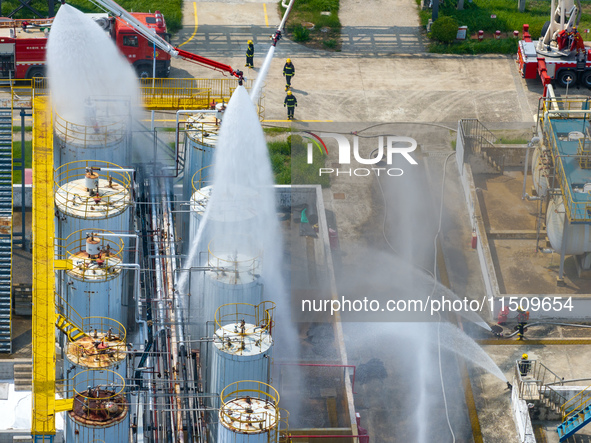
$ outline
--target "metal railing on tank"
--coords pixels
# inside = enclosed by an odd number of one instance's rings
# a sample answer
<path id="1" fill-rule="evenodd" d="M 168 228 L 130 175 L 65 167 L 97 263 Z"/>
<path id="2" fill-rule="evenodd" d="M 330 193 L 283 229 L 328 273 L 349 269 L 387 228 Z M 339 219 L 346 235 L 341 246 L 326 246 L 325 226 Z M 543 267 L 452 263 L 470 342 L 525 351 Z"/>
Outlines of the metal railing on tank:
<path id="1" fill-rule="evenodd" d="M 185 123 L 185 133 L 195 142 L 201 145 L 215 147 L 217 144 L 220 126 L 215 114 L 206 114 L 197 112 L 189 117 Z"/>
<path id="2" fill-rule="evenodd" d="M 254 277 L 257 275 L 261 264 L 261 256 L 259 255 L 247 258 L 242 258 L 238 255 L 230 256 L 226 258 L 222 258 L 213 253 L 213 249 L 215 245 L 213 239 L 208 246 L 208 267 L 210 267 L 212 272 L 224 275 L 230 275 L 232 283 L 235 284 L 240 280 L 240 275 L 245 273 Z"/>
<path id="3" fill-rule="evenodd" d="M 278 443 L 288 443 L 289 431 L 289 413 L 286 409 L 282 408 L 278 408 L 280 416 L 279 423 L 279 434 Z"/>
<path id="4" fill-rule="evenodd" d="M 117 364 L 126 358 L 127 354 L 126 335 L 126 329 L 122 324 L 113 319 L 102 317 L 87 317 L 82 319 L 82 329 L 85 331 L 86 335 L 76 340 L 70 339 L 67 350 L 67 357 L 72 363 L 90 368 L 105 368 Z"/>
<path id="5" fill-rule="evenodd" d="M 213 184 L 213 177 L 212 175 L 213 171 L 212 164 L 196 171 L 191 180 L 193 193 L 198 192 L 204 188 Z"/>
<path id="6" fill-rule="evenodd" d="M 271 386 L 262 382 L 250 380 L 246 380 L 233 383 L 225 387 L 220 394 L 221 404 L 219 414 L 221 423 L 227 428 L 235 432 L 250 434 L 268 432 L 272 434 L 269 441 L 277 441 L 277 434 L 280 417 L 280 412 L 278 407 L 279 399 L 279 393 Z"/>
<path id="7" fill-rule="evenodd" d="M 117 239 L 113 232 L 101 229 L 90 230 L 84 229 L 72 233 L 65 239 L 56 239 L 56 246 L 58 251 L 57 258 L 72 261 L 72 268 L 66 271 L 69 275 L 79 280 L 104 281 L 112 279 L 120 275 L 122 269 L 118 266 L 122 261 L 122 255 L 125 244 L 121 238 Z M 109 237 L 102 235 L 107 233 Z"/>
<path id="8" fill-rule="evenodd" d="M 216 310 L 214 318 L 216 334 L 217 338 L 223 342 L 228 339 L 233 339 L 238 335 L 243 337 L 248 336 L 258 338 L 256 341 L 258 347 L 262 347 L 264 337 L 271 334 L 274 323 L 273 318 L 275 307 L 275 303 L 268 301 L 264 301 L 257 305 L 242 303 L 234 303 L 222 305 Z"/>
<path id="9" fill-rule="evenodd" d="M 103 118 L 93 117 L 86 118 L 88 124 L 84 125 L 77 123 L 70 122 L 55 112 L 54 117 L 54 130 L 57 135 L 64 143 L 82 147 L 101 148 L 110 148 L 120 143 L 127 135 L 127 120 L 113 117 L 108 119 L 113 121 L 102 122 Z"/>
<path id="10" fill-rule="evenodd" d="M 129 405 L 125 398 L 125 381 L 120 375 L 113 371 L 105 369 L 88 369 L 77 374 L 70 380 L 64 380 L 59 384 L 62 388 L 62 395 L 66 398 L 73 398 L 73 409 L 67 413 L 73 420 L 83 425 L 90 426 L 110 426 L 125 419 L 129 411 Z"/>
<path id="11" fill-rule="evenodd" d="M 61 212 L 75 218 L 109 218 L 121 214 L 126 208 L 132 204 L 131 193 L 131 176 L 128 171 L 113 163 L 93 160 L 85 160 L 66 163 L 55 170 L 54 177 L 55 204 Z M 99 178 L 98 172 L 107 170 L 107 178 Z M 89 170 L 92 175 L 92 185 L 88 184 Z"/>

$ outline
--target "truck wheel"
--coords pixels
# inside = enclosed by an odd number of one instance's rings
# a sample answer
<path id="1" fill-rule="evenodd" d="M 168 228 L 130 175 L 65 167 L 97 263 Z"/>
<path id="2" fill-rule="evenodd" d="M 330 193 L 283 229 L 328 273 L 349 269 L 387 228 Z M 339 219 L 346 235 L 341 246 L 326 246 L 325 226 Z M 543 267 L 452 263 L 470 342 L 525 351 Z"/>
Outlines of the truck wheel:
<path id="1" fill-rule="evenodd" d="M 140 79 L 151 78 L 153 73 L 152 66 L 148 65 L 141 65 L 136 68 L 136 70 L 137 74 Z"/>
<path id="2" fill-rule="evenodd" d="M 558 73 L 557 78 L 558 84 L 563 87 L 566 87 L 567 85 L 571 86 L 575 83 L 577 78 L 576 73 L 575 71 L 569 70 L 563 70 Z"/>
<path id="3" fill-rule="evenodd" d="M 45 73 L 43 68 L 33 68 L 27 73 L 27 77 L 28 79 L 32 79 L 35 77 L 45 77 Z"/>
<path id="4" fill-rule="evenodd" d="M 584 87 L 591 88 L 591 70 L 589 70 L 584 72 L 582 77 L 581 82 Z"/>

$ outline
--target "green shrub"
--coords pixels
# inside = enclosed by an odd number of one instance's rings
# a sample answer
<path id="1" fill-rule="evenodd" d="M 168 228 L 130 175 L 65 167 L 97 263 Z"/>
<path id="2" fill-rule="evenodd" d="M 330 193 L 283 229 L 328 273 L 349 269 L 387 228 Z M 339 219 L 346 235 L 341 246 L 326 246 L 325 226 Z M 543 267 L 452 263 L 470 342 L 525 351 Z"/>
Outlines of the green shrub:
<path id="1" fill-rule="evenodd" d="M 291 184 L 291 165 L 288 163 L 284 168 L 282 171 L 277 174 L 276 173 L 275 180 L 276 184 L 281 185 L 287 185 Z"/>
<path id="2" fill-rule="evenodd" d="M 335 39 L 330 39 L 325 41 L 324 40 L 323 44 L 326 48 L 330 49 L 334 49 L 336 47 L 337 43 Z"/>
<path id="3" fill-rule="evenodd" d="M 270 154 L 278 154 L 286 156 L 289 156 L 291 153 L 291 147 L 290 143 L 283 141 L 276 141 L 268 143 L 268 145 Z"/>
<path id="4" fill-rule="evenodd" d="M 453 42 L 456 38 L 458 30 L 458 22 L 454 18 L 447 16 L 442 16 L 436 20 L 433 24 L 431 28 L 431 37 L 436 40 L 445 43 L 449 43 Z"/>
<path id="5" fill-rule="evenodd" d="M 531 24 L 529 28 L 529 32 L 533 40 L 538 40 L 541 36 L 541 32 L 545 22 L 543 23 L 539 22 L 541 23 L 535 23 Z M 522 26 L 521 28 L 517 29 L 521 32 L 523 28 Z"/>
<path id="6" fill-rule="evenodd" d="M 291 184 L 319 184 L 324 188 L 330 186 L 330 179 L 329 175 L 319 175 L 319 169 L 325 166 L 325 156 L 314 156 L 313 160 L 313 164 L 308 164 L 306 155 L 291 156 Z"/>
<path id="7" fill-rule="evenodd" d="M 280 173 L 285 162 L 285 156 L 281 155 L 282 154 L 274 153 L 276 154 L 271 154 L 270 159 L 273 173 L 276 174 Z"/>
<path id="8" fill-rule="evenodd" d="M 310 31 L 302 26 L 301 25 L 297 25 L 294 29 L 293 33 L 293 37 L 294 41 L 299 42 L 304 42 L 309 40 L 310 38 Z"/>
<path id="9" fill-rule="evenodd" d="M 287 137 L 287 142 L 291 147 L 291 152 L 294 156 L 301 155 L 307 155 L 307 144 L 304 143 L 302 136 L 298 135 L 291 135 Z"/>

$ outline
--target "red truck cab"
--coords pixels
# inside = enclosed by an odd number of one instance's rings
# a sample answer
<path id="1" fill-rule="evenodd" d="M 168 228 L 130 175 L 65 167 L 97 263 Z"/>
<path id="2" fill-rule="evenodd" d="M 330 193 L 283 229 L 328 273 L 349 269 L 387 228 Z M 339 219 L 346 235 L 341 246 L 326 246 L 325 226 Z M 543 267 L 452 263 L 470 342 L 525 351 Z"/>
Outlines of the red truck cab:
<path id="1" fill-rule="evenodd" d="M 123 54 L 135 68 L 137 73 L 140 78 L 149 78 L 153 77 L 153 72 L 154 54 L 156 54 L 156 77 L 168 77 L 170 72 L 170 65 L 171 55 L 155 46 L 145 38 L 137 33 L 133 28 L 121 20 L 112 19 L 112 24 L 110 29 L 110 33 L 117 46 Z M 158 10 L 154 13 L 131 13 L 136 19 L 149 28 L 154 30 L 164 40 L 169 41 L 170 37 L 166 30 L 166 24 L 163 16 Z"/>

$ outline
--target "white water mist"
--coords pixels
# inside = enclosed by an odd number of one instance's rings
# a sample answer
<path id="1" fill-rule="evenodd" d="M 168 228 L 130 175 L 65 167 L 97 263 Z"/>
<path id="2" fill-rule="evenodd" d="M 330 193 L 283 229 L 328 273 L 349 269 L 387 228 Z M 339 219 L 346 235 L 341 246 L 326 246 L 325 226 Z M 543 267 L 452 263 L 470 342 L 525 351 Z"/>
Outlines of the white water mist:
<path id="1" fill-rule="evenodd" d="M 93 19 L 67 4 L 61 7 L 53 22 L 47 46 L 48 78 L 54 106 L 59 115 L 69 122 L 88 126 L 86 104 L 89 99 L 99 101 L 102 106 L 98 111 L 103 125 L 116 121 L 138 102 L 139 91 L 137 78 L 129 62 L 123 57 L 110 37 Z"/>
<path id="2" fill-rule="evenodd" d="M 261 280 L 264 286 L 263 300 L 272 300 L 277 304 L 275 318 L 274 339 L 277 344 L 274 352 L 284 350 L 293 359 L 297 359 L 298 351 L 297 335 L 293 330 L 289 313 L 289 299 L 283 276 L 283 239 L 276 211 L 276 201 L 273 176 L 266 142 L 256 109 L 244 87 L 238 87 L 229 101 L 220 130 L 214 158 L 212 191 L 197 239 L 193 239 L 184 269 L 197 266 L 207 266 L 207 255 L 222 255 L 232 261 L 232 257 L 255 258 L 261 263 Z M 203 273 L 184 271 L 179 281 L 180 292 L 186 294 L 190 285 L 192 312 L 196 307 L 195 298 L 200 297 L 199 293 L 203 280 Z"/>

